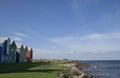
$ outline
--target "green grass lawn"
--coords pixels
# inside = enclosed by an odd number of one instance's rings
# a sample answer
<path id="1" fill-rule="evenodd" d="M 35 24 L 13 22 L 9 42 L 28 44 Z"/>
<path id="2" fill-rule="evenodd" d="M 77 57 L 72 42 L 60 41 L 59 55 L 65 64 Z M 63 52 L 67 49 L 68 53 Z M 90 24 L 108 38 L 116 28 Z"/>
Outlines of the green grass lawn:
<path id="1" fill-rule="evenodd" d="M 0 64 L 0 78 L 59 78 L 57 76 L 57 72 L 60 71 L 61 71 L 61 67 L 58 63 L 54 62 L 36 62 L 34 63 L 24 63 L 10 64 Z"/>

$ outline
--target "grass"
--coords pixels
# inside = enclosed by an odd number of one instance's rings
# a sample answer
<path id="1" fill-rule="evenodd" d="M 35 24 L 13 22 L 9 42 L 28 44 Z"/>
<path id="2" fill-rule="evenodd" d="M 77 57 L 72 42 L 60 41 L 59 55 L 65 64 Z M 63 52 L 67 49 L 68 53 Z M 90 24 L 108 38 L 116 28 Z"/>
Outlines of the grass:
<path id="1" fill-rule="evenodd" d="M 0 64 L 0 78 L 59 78 L 57 77 L 57 73 L 59 70 L 60 72 L 62 68 L 61 67 L 59 64 L 60 63 L 54 62 L 36 62 L 34 63 L 24 63 L 10 64 Z"/>

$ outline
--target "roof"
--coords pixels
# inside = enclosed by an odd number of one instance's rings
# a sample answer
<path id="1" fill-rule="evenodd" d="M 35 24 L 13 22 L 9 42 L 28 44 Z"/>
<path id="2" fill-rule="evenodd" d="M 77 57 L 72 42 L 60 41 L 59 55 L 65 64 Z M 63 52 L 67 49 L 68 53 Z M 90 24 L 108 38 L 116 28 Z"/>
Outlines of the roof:
<path id="1" fill-rule="evenodd" d="M 13 44 L 11 43 L 15 42 L 16 45 L 16 42 L 14 41 L 11 41 L 10 44 Z"/>
<path id="2" fill-rule="evenodd" d="M 9 37 L 0 37 L 0 43 L 3 43 L 4 41 L 9 39 Z"/>

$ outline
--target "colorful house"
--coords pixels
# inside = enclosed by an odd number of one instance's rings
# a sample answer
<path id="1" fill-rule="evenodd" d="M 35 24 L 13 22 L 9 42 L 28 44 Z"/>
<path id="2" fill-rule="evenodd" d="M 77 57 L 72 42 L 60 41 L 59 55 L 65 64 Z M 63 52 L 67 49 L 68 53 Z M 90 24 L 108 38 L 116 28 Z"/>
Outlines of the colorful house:
<path id="1" fill-rule="evenodd" d="M 30 62 L 30 51 L 28 51 L 27 54 L 27 62 Z"/>
<path id="2" fill-rule="evenodd" d="M 9 60 L 10 63 L 15 63 L 16 61 L 16 51 L 17 47 L 15 41 L 14 41 L 10 44 L 10 49 L 9 58 L 10 62 Z"/>
<path id="3" fill-rule="evenodd" d="M 27 62 L 27 54 L 28 50 L 27 45 L 24 50 L 24 62 Z"/>
<path id="4" fill-rule="evenodd" d="M 16 63 L 19 63 L 20 61 L 20 54 L 17 50 L 16 52 Z"/>
<path id="5" fill-rule="evenodd" d="M 27 53 L 27 62 L 32 62 L 32 60 L 33 54 L 32 56 L 33 52 L 32 48 L 28 48 L 29 51 Z"/>
<path id="6" fill-rule="evenodd" d="M 10 38 L 6 37 L 2 37 L 1 39 L 0 37 L 0 63 L 13 63 L 26 62 L 24 63 L 28 62 L 32 62 L 33 56 L 33 52 L 32 47 L 31 49 L 30 47 L 28 52 L 28 48 L 27 45 L 24 49 L 24 46 L 20 44 L 16 43 L 15 42 L 14 40 L 11 44 L 10 42 Z"/>
<path id="7" fill-rule="evenodd" d="M 1 37 L 0 40 L 0 63 L 9 63 L 9 54 L 10 42 L 10 38 L 6 37 Z"/>
<path id="8" fill-rule="evenodd" d="M 31 47 L 30 54 L 30 62 L 34 61 L 33 60 L 33 49 Z"/>
<path id="9" fill-rule="evenodd" d="M 22 45 L 17 43 L 17 47 L 16 54 L 17 52 L 16 60 L 17 58 L 16 62 L 22 62 L 20 63 L 24 62 L 24 47 L 22 43 Z"/>
<path id="10" fill-rule="evenodd" d="M 2 51 L 2 46 L 0 44 L 0 63 L 2 63 L 2 54 L 3 56 Z"/>

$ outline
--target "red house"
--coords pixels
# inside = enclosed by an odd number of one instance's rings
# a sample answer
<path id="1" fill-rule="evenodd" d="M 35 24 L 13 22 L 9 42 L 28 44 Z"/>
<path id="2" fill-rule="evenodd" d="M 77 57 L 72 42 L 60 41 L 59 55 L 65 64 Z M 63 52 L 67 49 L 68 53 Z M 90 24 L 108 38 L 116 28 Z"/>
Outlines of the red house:
<path id="1" fill-rule="evenodd" d="M 32 62 L 33 55 L 33 51 L 32 48 L 28 50 L 27 55 L 27 62 Z"/>

